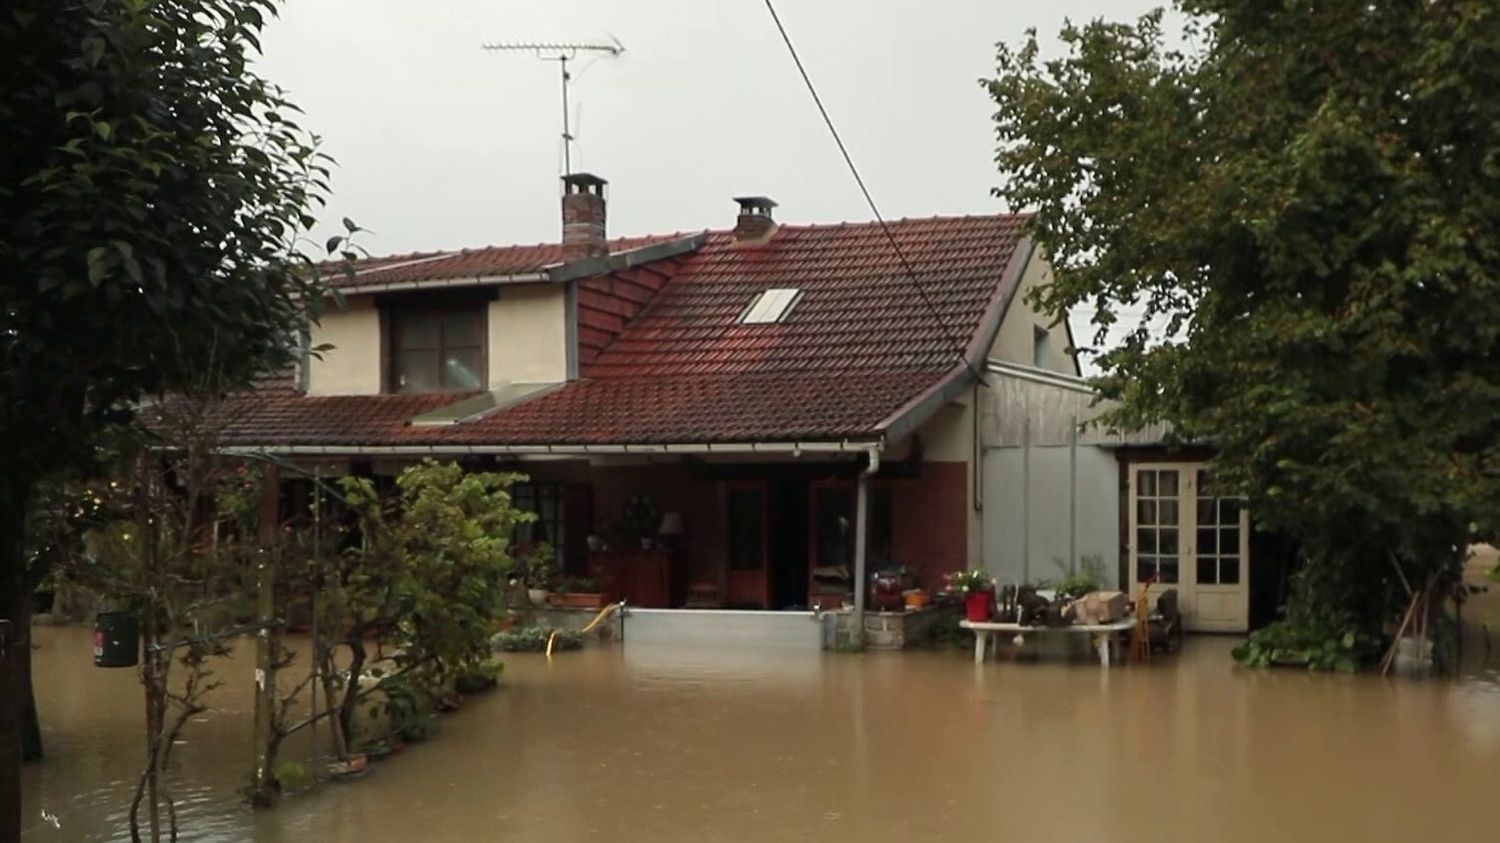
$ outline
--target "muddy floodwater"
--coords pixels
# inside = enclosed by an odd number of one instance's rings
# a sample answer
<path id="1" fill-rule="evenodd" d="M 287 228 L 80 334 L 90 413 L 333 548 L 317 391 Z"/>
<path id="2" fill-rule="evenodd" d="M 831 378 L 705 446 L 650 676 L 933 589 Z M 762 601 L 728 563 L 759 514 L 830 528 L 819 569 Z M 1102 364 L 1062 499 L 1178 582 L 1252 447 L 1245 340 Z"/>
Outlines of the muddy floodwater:
<path id="1" fill-rule="evenodd" d="M 250 668 L 245 657 L 224 665 L 215 710 L 190 727 L 179 755 L 184 840 L 337 843 L 360 841 L 824 841 L 997 840 L 1020 841 L 1429 841 L 1497 839 L 1495 806 L 1500 758 L 1500 653 L 1486 666 L 1481 655 L 1462 680 L 1411 681 L 1236 669 L 1229 658 L 1232 639 L 1198 637 L 1179 655 L 1147 666 L 1103 670 L 1087 663 L 973 663 L 967 650 L 850 655 L 719 650 L 690 644 L 602 646 L 558 657 L 511 656 L 501 688 L 442 718 L 435 737 L 377 765 L 364 780 L 324 787 L 258 813 L 237 797 L 249 764 Z M 125 814 L 141 751 L 141 698 L 134 671 L 93 669 L 86 629 L 38 627 L 37 680 L 49 759 L 26 773 L 27 841 L 126 841 Z"/>

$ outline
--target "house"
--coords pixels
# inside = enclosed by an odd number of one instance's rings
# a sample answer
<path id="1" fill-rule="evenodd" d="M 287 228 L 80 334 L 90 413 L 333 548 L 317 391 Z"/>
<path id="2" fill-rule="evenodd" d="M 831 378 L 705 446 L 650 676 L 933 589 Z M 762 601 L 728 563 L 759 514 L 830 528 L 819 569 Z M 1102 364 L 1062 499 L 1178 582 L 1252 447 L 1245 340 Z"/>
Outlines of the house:
<path id="1" fill-rule="evenodd" d="M 782 225 L 767 197 L 740 197 L 733 227 L 673 235 L 607 239 L 607 182 L 580 172 L 562 178 L 560 243 L 407 254 L 359 261 L 352 276 L 334 278 L 343 302 L 311 329 L 310 345 L 334 348 L 306 358 L 293 380 L 229 399 L 227 444 L 240 452 L 276 454 L 329 473 L 389 474 L 422 457 L 459 458 L 479 467 L 513 467 L 529 476 L 516 498 L 540 516 L 527 539 L 552 541 L 567 573 L 596 575 L 636 606 L 675 608 L 689 605 L 775 610 L 863 604 L 866 572 L 903 565 L 931 588 L 949 571 L 981 564 L 1008 575 L 1057 576 L 1029 561 L 1049 539 L 1028 533 L 1018 557 L 1014 545 L 1037 510 L 1054 519 L 1064 501 L 1030 484 L 1046 471 L 1011 459 L 1020 447 L 1039 454 L 1028 398 L 1004 387 L 1018 381 L 1045 395 L 1082 396 L 1068 325 L 1033 312 L 1025 294 L 1050 276 L 1014 214 L 827 225 Z M 1142 491 L 1073 503 L 1073 518 L 1109 525 Z M 1126 554 L 1132 565 L 1168 566 L 1168 531 L 1155 525 L 1151 555 Z M 651 528 L 620 524 L 630 501 L 645 500 Z M 1161 479 L 1149 499 L 1158 512 L 1194 504 L 1186 498 L 1168 504 Z M 1102 550 L 1112 565 L 1122 557 L 1115 544 Z M 1104 485 L 1118 491 L 1119 467 Z M 1075 542 L 1065 559 L 1085 553 Z"/>

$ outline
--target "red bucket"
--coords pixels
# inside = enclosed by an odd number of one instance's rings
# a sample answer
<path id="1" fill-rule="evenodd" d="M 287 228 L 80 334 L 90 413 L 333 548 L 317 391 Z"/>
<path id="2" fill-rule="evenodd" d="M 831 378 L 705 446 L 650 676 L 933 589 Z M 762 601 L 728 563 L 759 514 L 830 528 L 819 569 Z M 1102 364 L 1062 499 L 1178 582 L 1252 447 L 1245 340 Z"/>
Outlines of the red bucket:
<path id="1" fill-rule="evenodd" d="M 986 591 L 969 592 L 965 597 L 965 613 L 967 621 L 976 622 L 986 622 L 990 620 L 994 602 L 994 591 Z"/>

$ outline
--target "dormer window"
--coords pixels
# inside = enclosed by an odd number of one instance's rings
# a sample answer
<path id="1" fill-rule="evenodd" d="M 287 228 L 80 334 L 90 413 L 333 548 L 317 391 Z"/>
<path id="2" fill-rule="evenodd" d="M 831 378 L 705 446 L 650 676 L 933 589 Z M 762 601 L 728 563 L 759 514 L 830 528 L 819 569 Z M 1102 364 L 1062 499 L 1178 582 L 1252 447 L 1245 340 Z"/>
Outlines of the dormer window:
<path id="1" fill-rule="evenodd" d="M 481 390 L 486 386 L 486 305 L 481 302 L 465 302 L 446 306 L 392 307 L 389 312 L 391 339 L 390 391 L 398 393 L 425 393 Z"/>
<path id="2" fill-rule="evenodd" d="M 803 295 L 799 288 L 770 288 L 754 298 L 741 315 L 740 320 L 741 324 L 771 324 L 781 322 Z"/>

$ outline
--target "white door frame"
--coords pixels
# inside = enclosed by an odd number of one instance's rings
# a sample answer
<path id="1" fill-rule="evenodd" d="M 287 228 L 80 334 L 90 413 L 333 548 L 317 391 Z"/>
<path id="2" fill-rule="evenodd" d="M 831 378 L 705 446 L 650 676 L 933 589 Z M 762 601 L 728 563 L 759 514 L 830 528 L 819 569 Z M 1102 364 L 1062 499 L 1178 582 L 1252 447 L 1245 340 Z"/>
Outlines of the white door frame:
<path id="1" fill-rule="evenodd" d="M 1215 560 L 1215 576 L 1235 570 L 1238 581 L 1232 585 L 1198 582 L 1199 546 L 1198 473 L 1208 468 L 1205 462 L 1128 462 L 1127 467 L 1127 534 L 1129 594 L 1138 594 L 1141 556 L 1160 562 L 1176 558 L 1176 583 L 1159 580 L 1150 593 L 1157 595 L 1169 588 L 1176 588 L 1184 626 L 1188 631 L 1241 632 L 1248 630 L 1249 563 L 1249 515 L 1245 506 L 1238 506 L 1238 554 L 1204 553 L 1203 558 Z M 1151 507 L 1141 507 L 1140 471 L 1176 472 L 1176 494 L 1165 493 L 1158 487 L 1144 497 Z M 1156 525 L 1155 546 L 1142 548 L 1141 517 L 1144 509 L 1151 509 L 1149 527 Z M 1223 501 L 1234 499 L 1214 497 L 1215 518 Z M 1220 525 L 1213 539 L 1217 542 L 1228 525 Z M 1176 510 L 1171 522 L 1166 521 L 1165 511 Z M 1152 484 L 1160 483 L 1163 475 L 1153 475 Z M 1171 531 L 1175 529 L 1176 543 L 1170 544 Z M 1163 564 L 1162 575 L 1167 577 L 1169 569 Z M 1230 566 L 1234 558 L 1238 560 L 1237 570 Z"/>

